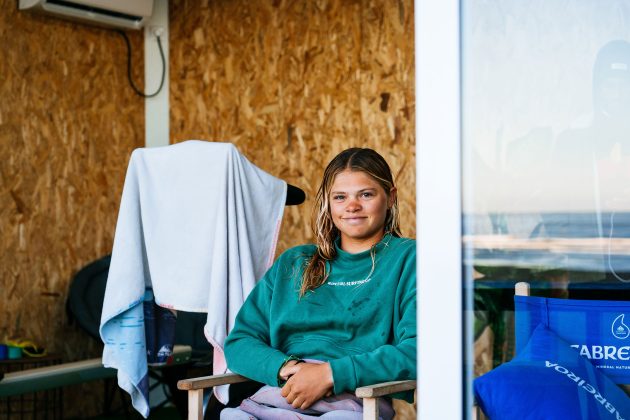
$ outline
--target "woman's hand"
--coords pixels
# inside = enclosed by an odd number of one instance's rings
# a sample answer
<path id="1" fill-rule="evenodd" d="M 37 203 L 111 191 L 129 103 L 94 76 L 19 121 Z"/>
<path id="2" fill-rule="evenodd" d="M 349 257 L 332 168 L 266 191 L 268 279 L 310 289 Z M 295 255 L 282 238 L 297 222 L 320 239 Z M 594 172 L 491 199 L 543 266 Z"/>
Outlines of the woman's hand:
<path id="1" fill-rule="evenodd" d="M 333 386 L 333 381 L 332 372 L 329 363 L 299 363 L 286 366 L 282 369 L 281 374 L 286 374 L 289 378 L 286 384 L 282 388 L 281 393 L 292 406 L 303 410 L 308 408 L 314 403 L 325 396 L 331 395 Z"/>
<path id="2" fill-rule="evenodd" d="M 282 368 L 279 372 L 278 376 L 285 381 L 293 374 L 293 370 L 289 369 L 292 367 L 296 365 L 296 364 L 303 363 L 303 362 L 295 360 L 291 360 L 284 364 Z"/>

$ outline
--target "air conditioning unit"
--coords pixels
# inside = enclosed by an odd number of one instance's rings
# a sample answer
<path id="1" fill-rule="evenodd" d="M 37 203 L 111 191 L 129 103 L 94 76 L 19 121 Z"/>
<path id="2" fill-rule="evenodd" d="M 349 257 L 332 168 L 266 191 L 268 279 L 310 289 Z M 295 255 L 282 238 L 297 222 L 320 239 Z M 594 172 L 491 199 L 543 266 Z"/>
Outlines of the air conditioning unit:
<path id="1" fill-rule="evenodd" d="M 19 9 L 42 13 L 101 26 L 131 29 L 141 29 L 153 13 L 153 6 L 154 0 L 74 0 L 70 1 L 56 0 L 19 0 Z"/>

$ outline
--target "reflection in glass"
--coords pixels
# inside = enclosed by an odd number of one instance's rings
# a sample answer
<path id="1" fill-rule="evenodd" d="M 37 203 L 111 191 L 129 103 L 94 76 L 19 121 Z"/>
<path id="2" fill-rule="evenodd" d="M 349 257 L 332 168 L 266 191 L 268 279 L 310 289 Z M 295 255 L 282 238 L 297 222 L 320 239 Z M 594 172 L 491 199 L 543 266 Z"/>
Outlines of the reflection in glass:
<path id="1" fill-rule="evenodd" d="M 462 2 L 463 60 L 463 178 L 465 284 L 474 291 L 474 349 L 471 362 L 477 377 L 514 358 L 514 284 L 520 281 L 529 281 L 535 295 L 561 298 L 630 301 L 630 42 L 630 6 L 622 1 L 584 1 L 567 4 L 539 3 L 537 8 L 514 0 L 492 3 Z"/>

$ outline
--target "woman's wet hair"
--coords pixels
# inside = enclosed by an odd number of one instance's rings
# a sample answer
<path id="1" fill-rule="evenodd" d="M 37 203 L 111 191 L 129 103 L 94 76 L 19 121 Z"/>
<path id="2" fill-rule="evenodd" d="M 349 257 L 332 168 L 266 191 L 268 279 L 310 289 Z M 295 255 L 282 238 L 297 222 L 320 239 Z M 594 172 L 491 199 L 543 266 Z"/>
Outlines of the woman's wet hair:
<path id="1" fill-rule="evenodd" d="M 372 149 L 366 148 L 349 148 L 340 153 L 329 163 L 324 172 L 322 182 L 317 193 L 315 202 L 312 228 L 316 238 L 317 249 L 314 255 L 308 260 L 302 276 L 300 291 L 300 296 L 304 296 L 307 291 L 315 289 L 325 283 L 329 274 L 326 268 L 326 262 L 333 260 L 336 256 L 335 240 L 339 237 L 340 233 L 333 222 L 329 203 L 330 192 L 336 176 L 346 170 L 364 172 L 375 180 L 384 190 L 389 197 L 391 190 L 395 187 L 390 167 L 382 156 Z M 384 227 L 384 232 L 400 237 L 399 215 L 397 198 L 394 194 L 393 204 L 387 211 Z M 371 252 L 374 270 L 375 250 L 373 246 Z"/>

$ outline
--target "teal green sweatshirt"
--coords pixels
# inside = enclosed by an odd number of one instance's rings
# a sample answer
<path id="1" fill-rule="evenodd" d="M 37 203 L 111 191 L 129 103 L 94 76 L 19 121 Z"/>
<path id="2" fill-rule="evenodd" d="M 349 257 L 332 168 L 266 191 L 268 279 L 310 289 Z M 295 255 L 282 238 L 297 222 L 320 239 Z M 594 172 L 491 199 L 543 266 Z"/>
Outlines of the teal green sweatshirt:
<path id="1" fill-rule="evenodd" d="M 416 378 L 416 251 L 415 240 L 386 235 L 377 245 L 374 271 L 370 274 L 372 263 L 370 250 L 352 255 L 337 247 L 337 256 L 329 266 L 330 274 L 326 283 L 300 299 L 299 292 L 302 271 L 305 263 L 317 248 L 312 245 L 299 246 L 288 250 L 280 256 L 250 294 L 239 312 L 233 329 L 226 340 L 224 350 L 230 370 L 257 381 L 276 386 L 278 372 L 286 357 L 292 355 L 305 359 L 315 359 L 329 362 L 332 369 L 335 393 L 351 392 L 358 387 L 381 382 Z M 403 397 L 409 399 L 410 393 Z"/>

